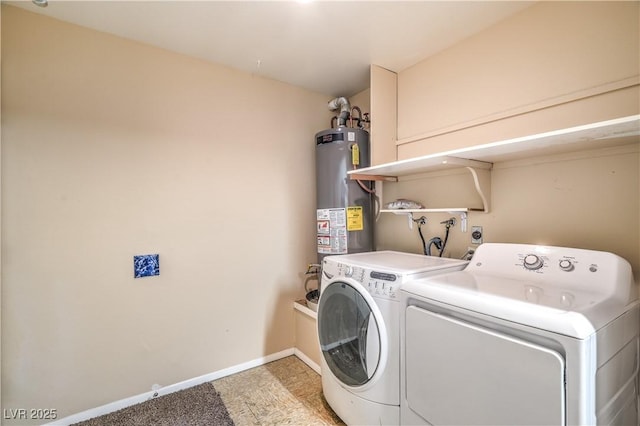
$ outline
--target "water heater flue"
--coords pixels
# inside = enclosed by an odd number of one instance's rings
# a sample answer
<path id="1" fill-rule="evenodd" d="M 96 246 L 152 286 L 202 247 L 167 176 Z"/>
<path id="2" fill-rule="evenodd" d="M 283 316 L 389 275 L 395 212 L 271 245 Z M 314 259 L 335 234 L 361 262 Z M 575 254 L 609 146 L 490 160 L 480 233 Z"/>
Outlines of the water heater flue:
<path id="1" fill-rule="evenodd" d="M 349 101 L 344 97 L 337 97 L 328 102 L 328 107 L 330 111 L 335 111 L 339 109 L 340 113 L 338 117 L 338 126 L 345 126 L 347 121 L 350 117 L 351 109 Z"/>

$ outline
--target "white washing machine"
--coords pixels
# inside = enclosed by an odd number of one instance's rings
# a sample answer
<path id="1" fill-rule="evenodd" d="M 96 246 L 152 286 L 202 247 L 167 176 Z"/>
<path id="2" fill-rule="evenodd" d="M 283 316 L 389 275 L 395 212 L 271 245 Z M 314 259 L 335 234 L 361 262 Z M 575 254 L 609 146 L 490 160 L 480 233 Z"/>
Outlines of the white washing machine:
<path id="1" fill-rule="evenodd" d="M 398 425 L 400 417 L 400 322 L 401 305 L 399 301 L 399 290 L 405 281 L 446 272 L 464 269 L 467 261 L 388 251 L 380 251 L 324 257 L 323 264 L 317 322 L 320 347 L 322 352 L 321 367 L 323 392 L 329 404 L 345 423 L 355 425 Z"/>
<path id="2" fill-rule="evenodd" d="M 464 425 L 638 425 L 638 352 L 640 323 L 638 293 L 628 262 L 610 253 L 567 248 L 514 244 L 485 244 L 479 247 L 465 270 L 405 283 L 402 292 L 402 349 L 401 424 Z"/>

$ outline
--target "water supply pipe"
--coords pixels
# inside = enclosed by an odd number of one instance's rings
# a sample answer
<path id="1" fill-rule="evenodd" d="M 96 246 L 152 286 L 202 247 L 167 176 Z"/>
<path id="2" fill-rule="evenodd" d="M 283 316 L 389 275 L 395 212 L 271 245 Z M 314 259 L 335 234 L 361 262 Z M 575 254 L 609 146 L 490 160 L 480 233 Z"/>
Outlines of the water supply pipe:
<path id="1" fill-rule="evenodd" d="M 355 111 L 358 112 L 358 118 L 356 119 L 358 128 L 362 128 L 363 127 L 361 123 L 362 121 L 362 113 L 361 109 L 357 106 L 353 106 L 351 109 L 350 127 L 354 128 L 353 124 L 354 116 L 353 112 Z"/>

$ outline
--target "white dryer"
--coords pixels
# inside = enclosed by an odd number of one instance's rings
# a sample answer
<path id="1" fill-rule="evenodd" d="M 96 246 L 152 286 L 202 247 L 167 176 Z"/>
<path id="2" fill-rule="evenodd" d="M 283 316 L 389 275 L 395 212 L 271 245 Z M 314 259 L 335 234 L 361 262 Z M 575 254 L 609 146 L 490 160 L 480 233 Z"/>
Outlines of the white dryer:
<path id="1" fill-rule="evenodd" d="M 463 269 L 468 262 L 459 260 L 388 251 L 326 256 L 323 261 L 321 287 L 317 318 L 319 342 L 322 353 L 321 366 L 323 392 L 329 404 L 345 423 L 356 425 L 372 424 L 381 425 L 397 425 L 400 420 L 400 322 L 401 305 L 399 301 L 399 291 L 403 283 L 410 280 L 446 272 Z"/>
<path id="2" fill-rule="evenodd" d="M 461 425 L 638 425 L 638 353 L 640 323 L 638 293 L 628 262 L 614 254 L 578 249 L 514 244 L 485 244 L 479 247 L 469 265 L 462 271 L 414 281 L 403 285 L 401 424 Z"/>

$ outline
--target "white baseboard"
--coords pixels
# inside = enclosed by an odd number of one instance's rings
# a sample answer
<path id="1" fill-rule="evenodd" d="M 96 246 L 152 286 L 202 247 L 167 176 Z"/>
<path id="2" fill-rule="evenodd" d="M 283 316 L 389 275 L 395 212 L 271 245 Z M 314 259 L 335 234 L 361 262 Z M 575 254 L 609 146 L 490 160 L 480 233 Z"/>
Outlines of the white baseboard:
<path id="1" fill-rule="evenodd" d="M 294 355 L 297 357 L 311 368 L 316 372 L 319 374 L 321 374 L 320 366 L 312 360 L 305 354 L 296 348 L 294 348 Z"/>
<path id="2" fill-rule="evenodd" d="M 224 377 L 256 367 L 288 356 L 295 355 L 312 368 L 313 360 L 308 362 L 299 355 L 296 354 L 296 349 L 291 348 L 283 351 L 211 373 L 190 379 L 174 384 L 165 386 L 156 390 L 152 390 L 138 395 L 123 399 L 59 419 L 45 425 L 67 426 L 82 421 L 103 415 L 161 396 L 165 395 Z M 308 359 L 304 354 L 303 356 Z"/>

